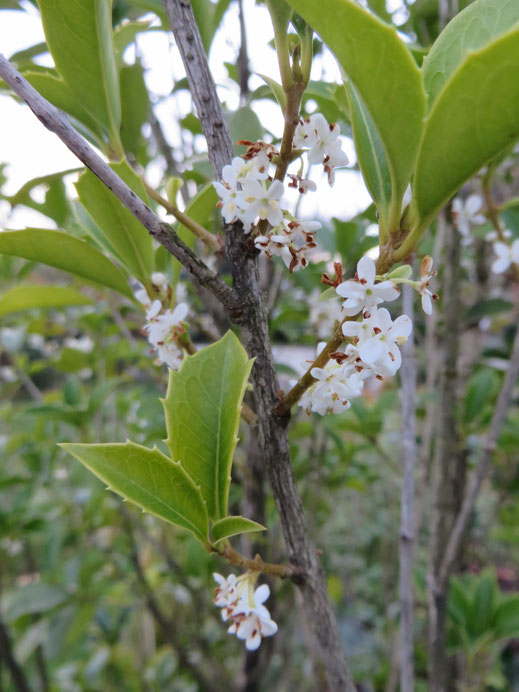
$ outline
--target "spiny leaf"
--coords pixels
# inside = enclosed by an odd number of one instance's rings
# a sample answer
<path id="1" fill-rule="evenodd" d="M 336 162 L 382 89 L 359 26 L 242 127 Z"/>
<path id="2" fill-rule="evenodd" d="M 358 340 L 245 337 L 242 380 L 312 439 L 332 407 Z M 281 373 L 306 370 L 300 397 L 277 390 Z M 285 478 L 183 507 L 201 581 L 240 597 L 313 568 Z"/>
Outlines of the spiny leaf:
<path id="1" fill-rule="evenodd" d="M 252 363 L 235 335 L 229 331 L 223 338 L 194 355 L 186 358 L 178 372 L 171 370 L 167 398 L 163 400 L 168 434 L 167 442 L 173 458 L 180 460 L 183 467 L 200 487 L 211 519 L 222 519 L 227 514 L 227 508 L 231 465 L 236 445 L 241 406 Z"/>
<path id="2" fill-rule="evenodd" d="M 189 530 L 202 542 L 208 542 L 208 522 L 207 511 L 199 489 L 178 462 L 174 462 L 156 448 L 150 449 L 129 441 L 124 444 L 115 443 L 107 444 L 86 444 L 64 443 L 59 445 L 75 457 L 104 482 L 115 492 L 151 514 Z"/>

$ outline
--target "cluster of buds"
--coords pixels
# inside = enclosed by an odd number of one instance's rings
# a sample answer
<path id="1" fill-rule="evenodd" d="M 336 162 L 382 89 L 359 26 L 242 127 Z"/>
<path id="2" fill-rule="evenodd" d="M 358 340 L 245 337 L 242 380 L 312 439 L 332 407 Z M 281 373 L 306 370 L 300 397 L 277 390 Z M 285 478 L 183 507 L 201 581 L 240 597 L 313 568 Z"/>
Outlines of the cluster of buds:
<path id="1" fill-rule="evenodd" d="M 388 277 L 377 277 L 374 260 L 364 256 L 358 263 L 354 279 L 342 281 L 342 266 L 336 263 L 336 280 L 324 274 L 323 282 L 335 287 L 335 294 L 343 300 L 339 318 L 344 321 L 341 328 L 347 344 L 343 349 L 330 354 L 330 361 L 323 367 L 314 367 L 310 373 L 316 381 L 302 396 L 299 403 L 308 413 L 313 412 L 323 415 L 327 413 L 341 413 L 351 406 L 350 400 L 361 395 L 366 380 L 373 377 L 380 380 L 395 375 L 400 367 L 402 359 L 399 347 L 406 342 L 412 330 L 412 322 L 408 316 L 402 315 L 393 320 L 388 310 L 379 306 L 383 302 L 392 302 L 399 297 L 398 283 L 408 283 L 422 296 L 422 308 L 429 315 L 432 309 L 432 300 L 438 297 L 429 290 L 430 281 L 434 275 L 432 271 L 432 259 L 426 256 L 422 263 L 420 280 L 414 282 L 409 279 L 411 268 L 407 266 L 401 267 Z M 317 356 L 325 345 L 319 344 Z"/>
<path id="2" fill-rule="evenodd" d="M 222 609 L 221 614 L 223 622 L 231 622 L 228 632 L 245 641 L 246 649 L 250 651 L 258 649 L 261 643 L 262 637 L 272 636 L 277 632 L 278 628 L 264 604 L 270 594 L 269 586 L 264 584 L 254 590 L 254 587 L 258 573 L 248 572 L 238 577 L 233 574 L 226 578 L 214 572 L 214 578 L 218 585 L 215 592 L 214 604 Z"/>
<path id="3" fill-rule="evenodd" d="M 186 328 L 183 322 L 188 314 L 188 306 L 184 303 L 179 303 L 174 310 L 165 307 L 171 298 L 171 291 L 166 277 L 160 273 L 154 273 L 151 278 L 154 289 L 158 297 L 151 300 L 144 288 L 139 288 L 134 294 L 136 298 L 145 308 L 147 321 L 143 328 L 143 332 L 156 354 L 158 363 L 165 363 L 170 369 L 178 370 L 183 359 L 183 351 L 179 342 L 186 334 Z"/>

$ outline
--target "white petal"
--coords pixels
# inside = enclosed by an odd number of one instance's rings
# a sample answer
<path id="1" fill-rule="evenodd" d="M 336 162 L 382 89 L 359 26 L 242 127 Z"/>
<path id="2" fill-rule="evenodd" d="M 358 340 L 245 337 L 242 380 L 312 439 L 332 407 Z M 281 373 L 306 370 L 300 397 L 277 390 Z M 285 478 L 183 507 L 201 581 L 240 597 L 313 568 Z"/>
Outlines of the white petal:
<path id="1" fill-rule="evenodd" d="M 432 315 L 432 302 L 431 298 L 430 293 L 429 291 L 425 291 L 422 293 L 421 300 L 422 308 L 424 312 L 428 315 Z"/>
<path id="2" fill-rule="evenodd" d="M 188 311 L 188 306 L 184 303 L 179 303 L 175 308 L 172 314 L 172 322 L 176 324 L 184 320 L 187 315 Z"/>
<path id="3" fill-rule="evenodd" d="M 385 352 L 383 345 L 378 337 L 371 337 L 359 348 L 359 353 L 362 360 L 369 365 L 374 364 Z"/>
<path id="4" fill-rule="evenodd" d="M 263 604 L 268 598 L 270 594 L 270 590 L 268 584 L 263 584 L 256 589 L 254 593 L 254 600 L 256 604 Z"/>
<path id="5" fill-rule="evenodd" d="M 391 339 L 397 340 L 402 337 L 407 338 L 411 333 L 413 327 L 412 320 L 406 315 L 400 315 L 394 322 L 391 331 Z"/>
<path id="6" fill-rule="evenodd" d="M 390 302 L 397 299 L 400 295 L 400 291 L 395 284 L 390 281 L 384 281 L 374 285 L 371 290 L 376 296 L 380 297 L 383 301 Z"/>
<path id="7" fill-rule="evenodd" d="M 370 258 L 364 255 L 359 261 L 357 265 L 357 273 L 360 279 L 362 279 L 366 281 L 368 285 L 372 285 L 374 282 L 376 273 L 376 269 L 375 262 Z"/>

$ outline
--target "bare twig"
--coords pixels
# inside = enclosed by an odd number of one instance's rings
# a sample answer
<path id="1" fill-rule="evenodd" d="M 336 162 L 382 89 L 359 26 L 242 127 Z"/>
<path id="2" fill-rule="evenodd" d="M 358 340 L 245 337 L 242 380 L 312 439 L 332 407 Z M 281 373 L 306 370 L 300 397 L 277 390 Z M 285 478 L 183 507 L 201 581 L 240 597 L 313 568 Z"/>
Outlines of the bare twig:
<path id="1" fill-rule="evenodd" d="M 10 674 L 14 689 L 18 692 L 32 692 L 24 673 L 14 656 L 13 650 L 8 632 L 4 623 L 0 619 L 0 661 L 4 662 Z"/>
<path id="2" fill-rule="evenodd" d="M 209 247 L 216 252 L 220 251 L 222 248 L 217 236 L 210 232 L 172 204 L 144 181 L 143 181 L 147 192 L 151 198 L 161 206 L 170 214 L 174 217 L 197 237 Z"/>
<path id="3" fill-rule="evenodd" d="M 399 580 L 400 608 L 400 692 L 414 692 L 414 638 L 413 634 L 414 618 L 413 577 L 414 527 L 414 470 L 416 455 L 416 365 L 413 333 L 410 338 L 402 348 L 402 364 L 400 373 L 402 392 L 402 477 L 399 561 L 400 565 Z M 412 319 L 414 291 L 410 285 L 404 285 L 402 289 L 403 297 L 403 312 Z"/>
<path id="4" fill-rule="evenodd" d="M 458 400 L 457 396 L 460 299 L 460 237 L 456 227 L 447 223 L 445 233 L 444 260 L 444 270 L 441 290 L 444 321 L 440 337 L 443 347 L 440 376 L 439 397 L 439 416 L 435 458 L 434 463 L 429 568 L 427 579 L 428 613 L 428 679 L 431 692 L 445 692 L 448 673 L 446 646 L 446 619 L 447 591 L 439 582 L 438 576 L 446 542 L 456 514 L 459 510 L 464 464 L 459 448 L 459 435 L 457 410 Z M 445 223 L 445 211 L 440 222 Z"/>
<path id="5" fill-rule="evenodd" d="M 36 116 L 50 131 L 54 132 L 79 159 L 98 177 L 144 226 L 153 238 L 165 247 L 201 284 L 205 286 L 231 311 L 236 308 L 236 300 L 232 289 L 215 273 L 207 267 L 177 235 L 168 224 L 163 222 L 151 210 L 89 145 L 86 141 L 70 124 L 66 116 L 41 96 L 1 54 L 0 56 L 0 75 L 19 97 L 27 103 Z"/>
<path id="6" fill-rule="evenodd" d="M 305 576 L 300 582 L 315 637 L 317 641 L 332 691 L 353 692 L 355 688 L 346 662 L 335 619 L 327 596 L 324 576 L 307 530 L 301 498 L 297 488 L 291 464 L 287 431 L 288 417 L 278 416 L 273 413 L 278 401 L 279 387 L 269 341 L 267 315 L 261 292 L 255 255 L 251 253 L 241 225 L 237 223 L 226 227 L 226 250 L 233 277 L 234 288 L 241 300 L 242 308 L 240 319 L 243 340 L 250 356 L 256 358 L 252 373 L 258 420 L 259 442 L 262 448 L 283 530 L 291 563 L 299 568 Z M 224 122 L 222 111 L 189 0 L 162 0 L 183 60 L 194 101 L 208 144 L 209 156 L 216 175 L 220 179 L 222 167 L 231 161 L 233 154 L 232 144 Z"/>
<path id="7" fill-rule="evenodd" d="M 483 446 L 477 466 L 473 473 L 465 494 L 462 505 L 450 535 L 439 572 L 438 579 L 440 585 L 445 585 L 448 580 L 462 541 L 463 536 L 482 484 L 488 474 L 492 455 L 496 448 L 499 436 L 509 408 L 511 403 L 513 391 L 519 376 L 519 317 L 516 322 L 516 332 L 509 364 L 496 404 L 487 436 Z"/>

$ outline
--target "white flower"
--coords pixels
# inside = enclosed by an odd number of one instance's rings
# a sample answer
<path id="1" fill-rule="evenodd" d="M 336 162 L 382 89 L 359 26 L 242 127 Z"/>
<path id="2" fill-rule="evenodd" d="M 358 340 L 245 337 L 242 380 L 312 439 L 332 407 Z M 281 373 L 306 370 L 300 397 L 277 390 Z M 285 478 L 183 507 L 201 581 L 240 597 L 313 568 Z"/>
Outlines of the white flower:
<path id="1" fill-rule="evenodd" d="M 262 637 L 274 635 L 278 630 L 277 624 L 271 618 L 269 611 L 263 604 L 271 594 L 268 585 L 264 584 L 255 590 L 251 600 L 244 594 L 233 613 L 234 623 L 229 627 L 228 632 L 236 634 L 238 638 L 246 641 L 246 649 L 252 651 L 260 647 Z"/>
<path id="2" fill-rule="evenodd" d="M 356 278 L 342 283 L 337 286 L 336 291 L 339 296 L 346 299 L 343 304 L 343 313 L 347 316 L 352 316 L 362 311 L 372 309 L 384 301 L 392 301 L 398 298 L 400 291 L 392 281 L 384 281 L 375 284 L 376 269 L 374 261 L 370 258 L 365 256 L 358 261 L 357 268 Z"/>
<path id="3" fill-rule="evenodd" d="M 181 303 L 172 310 L 168 309 L 161 313 L 162 305 L 159 300 L 155 300 L 147 311 L 148 322 L 144 325 L 143 330 L 147 335 L 148 341 L 157 352 L 158 359 L 172 369 L 178 369 L 183 359 L 183 354 L 182 350 L 178 345 L 178 336 L 184 332 L 180 324 L 185 318 L 188 312 L 187 304 Z"/>
<path id="4" fill-rule="evenodd" d="M 491 269 L 495 274 L 504 273 L 509 268 L 512 263 L 519 265 L 519 239 L 515 239 L 511 246 L 501 242 L 497 242 L 492 246 L 497 257 L 491 265 Z"/>
<path id="5" fill-rule="evenodd" d="M 322 114 L 318 113 L 312 115 L 306 120 L 297 126 L 294 138 L 294 146 L 299 147 L 309 147 L 307 154 L 309 164 L 317 164 L 322 163 L 328 175 L 329 184 L 333 186 L 334 178 L 334 167 L 348 165 L 348 159 L 342 148 L 342 144 L 339 138 L 341 128 L 335 123 L 329 124 Z"/>
<path id="6" fill-rule="evenodd" d="M 458 197 L 453 200 L 452 205 L 452 216 L 454 222 L 462 236 L 467 237 L 470 233 L 470 225 L 480 225 L 486 222 L 486 218 L 480 211 L 483 205 L 483 199 L 478 195 L 471 195 L 464 201 Z"/>
<path id="7" fill-rule="evenodd" d="M 238 190 L 237 190 L 219 182 L 214 182 L 213 185 L 221 201 L 221 210 L 222 216 L 227 223 L 231 223 L 241 212 L 237 205 L 239 194 Z"/>
<path id="8" fill-rule="evenodd" d="M 432 314 L 432 300 L 436 300 L 438 296 L 429 290 L 429 285 L 430 281 L 437 273 L 432 271 L 433 259 L 429 256 L 425 256 L 422 261 L 420 269 L 420 280 L 418 290 L 421 296 L 421 302 L 424 312 L 428 315 Z"/>
<path id="9" fill-rule="evenodd" d="M 284 192 L 284 186 L 280 181 L 276 180 L 272 182 L 268 189 L 257 180 L 252 180 L 244 183 L 242 192 L 240 197 L 239 204 L 244 211 L 242 220 L 246 228 L 250 229 L 251 224 L 258 218 L 261 220 L 266 219 L 273 226 L 277 226 L 283 221 L 283 214 L 280 203 L 282 197 Z"/>
<path id="10" fill-rule="evenodd" d="M 168 284 L 168 280 L 166 276 L 162 273 L 158 272 L 154 272 L 151 276 L 151 280 L 153 285 L 157 287 L 160 290 L 165 290 Z"/>
<path id="11" fill-rule="evenodd" d="M 394 375 L 401 365 L 401 355 L 398 346 L 405 343 L 412 330 L 412 322 L 408 316 L 402 315 L 393 322 L 389 313 L 384 307 L 374 313 L 369 319 L 365 319 L 361 322 L 345 322 L 342 328 L 343 334 L 347 337 L 353 337 L 357 342 L 358 352 L 362 361 L 372 368 L 379 376 L 387 376 Z"/>
<path id="12" fill-rule="evenodd" d="M 232 619 L 228 632 L 232 634 L 236 634 L 239 639 L 245 640 L 247 650 L 255 650 L 260 646 L 262 637 L 270 636 L 276 633 L 278 629 L 276 623 L 272 620 L 268 609 L 263 605 L 270 594 L 269 586 L 265 584 L 252 591 L 255 579 L 253 575 L 247 573 L 238 578 L 232 574 L 226 578 L 219 574 L 215 573 L 213 575 L 218 584 L 214 598 L 215 605 L 222 608 L 222 619 L 226 621 Z"/>

